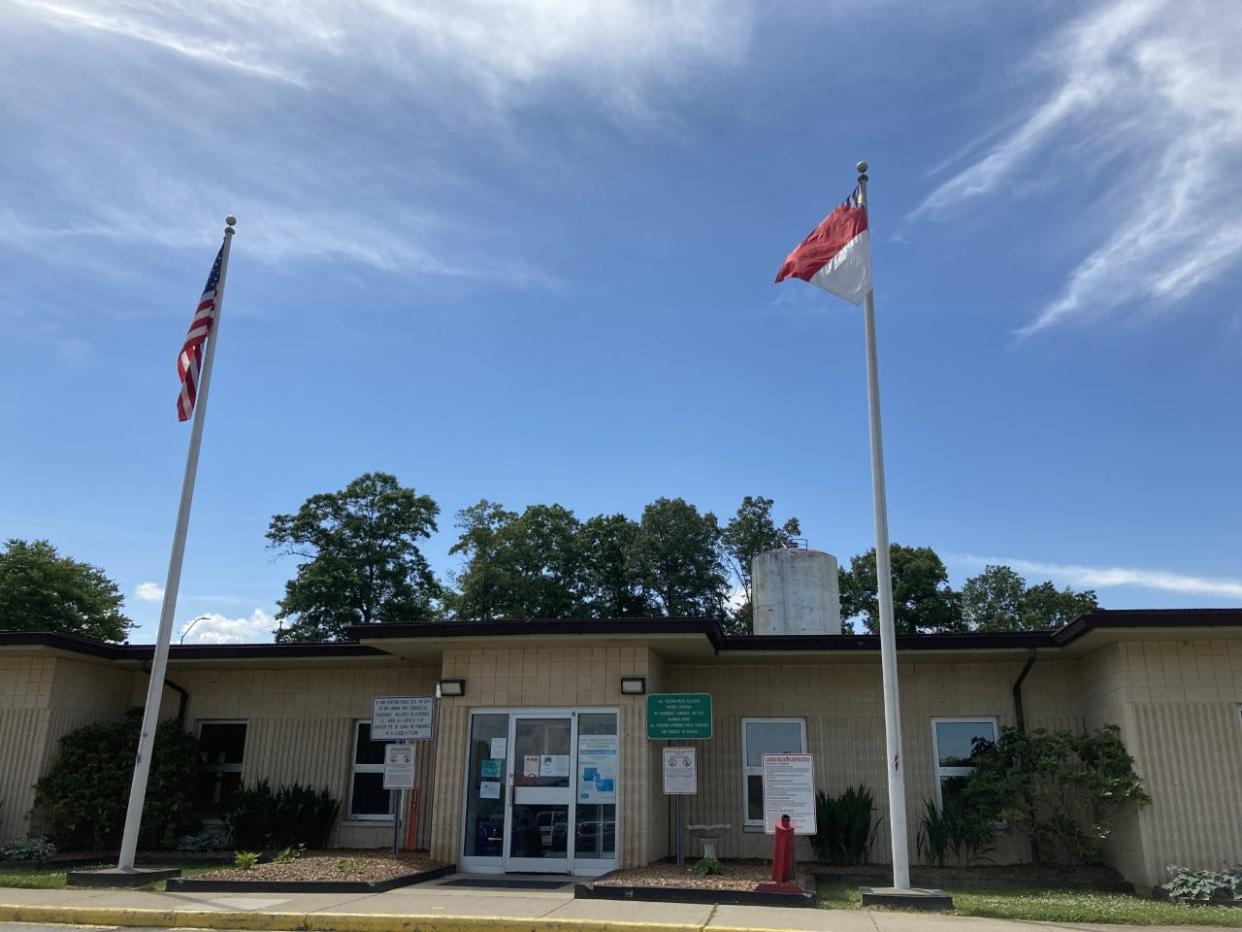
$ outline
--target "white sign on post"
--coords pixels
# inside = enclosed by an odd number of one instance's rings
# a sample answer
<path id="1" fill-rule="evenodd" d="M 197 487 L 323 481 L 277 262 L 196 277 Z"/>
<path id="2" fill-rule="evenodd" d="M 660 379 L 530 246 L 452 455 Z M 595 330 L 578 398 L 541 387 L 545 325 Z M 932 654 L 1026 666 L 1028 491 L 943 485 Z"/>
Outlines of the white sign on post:
<path id="1" fill-rule="evenodd" d="M 370 736 L 373 741 L 431 740 L 432 728 L 435 697 L 407 696 L 378 696 L 373 698 L 373 707 Z"/>
<path id="2" fill-rule="evenodd" d="M 784 814 L 790 817 L 796 835 L 813 835 L 817 832 L 813 756 L 809 754 L 763 754 L 762 759 L 762 774 L 764 813 L 764 830 L 766 834 L 775 834 L 775 828 Z"/>
<path id="3" fill-rule="evenodd" d="M 385 747 L 385 760 L 383 776 L 383 788 L 389 790 L 412 789 L 415 785 L 415 748 L 409 745 L 397 744 L 391 744 Z"/>
<path id="4" fill-rule="evenodd" d="M 692 747 L 664 747 L 663 752 L 663 790 L 666 795 L 697 795 L 696 749 Z"/>

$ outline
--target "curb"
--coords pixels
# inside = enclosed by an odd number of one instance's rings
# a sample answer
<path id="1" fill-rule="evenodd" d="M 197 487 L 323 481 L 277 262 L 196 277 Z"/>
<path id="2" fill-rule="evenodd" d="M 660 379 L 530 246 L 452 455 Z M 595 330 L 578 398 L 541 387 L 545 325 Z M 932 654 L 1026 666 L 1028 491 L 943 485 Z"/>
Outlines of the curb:
<path id="1" fill-rule="evenodd" d="M 703 932 L 705 925 L 698 923 L 499 917 L 457 917 L 439 915 L 239 912 L 218 910 L 168 910 L 116 907 L 78 907 L 70 906 L 0 905 L 0 921 L 52 924 L 75 924 L 104 926 L 182 928 L 244 932 L 638 932 L 643 929 L 661 932 Z M 712 932 L 751 932 L 714 926 Z"/>

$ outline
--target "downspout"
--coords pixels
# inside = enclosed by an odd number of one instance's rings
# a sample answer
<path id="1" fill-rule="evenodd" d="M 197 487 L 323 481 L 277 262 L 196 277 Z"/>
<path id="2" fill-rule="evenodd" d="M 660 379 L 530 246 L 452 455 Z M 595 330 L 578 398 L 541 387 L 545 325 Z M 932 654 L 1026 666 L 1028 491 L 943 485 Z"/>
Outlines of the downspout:
<path id="1" fill-rule="evenodd" d="M 1018 732 L 1022 735 L 1026 733 L 1023 703 L 1021 688 L 1024 681 L 1037 659 L 1037 651 L 1036 647 L 1030 647 L 1027 660 L 1012 688 L 1016 724 Z"/>
<path id="2" fill-rule="evenodd" d="M 1029 651 L 1027 660 L 1012 688 L 1016 726 L 1019 734 L 1025 735 L 1026 731 L 1021 687 L 1024 681 L 1037 659 L 1037 649 L 1032 646 Z M 1037 865 L 1041 863 L 1041 854 L 1037 839 L 1032 836 L 1030 842 L 1032 862 Z M 1034 822 L 1034 811 L 1031 815 L 1032 823 Z"/>
<path id="3" fill-rule="evenodd" d="M 176 683 L 165 677 L 164 682 L 165 688 L 171 688 L 179 694 L 179 705 L 176 720 L 179 726 L 184 727 L 185 720 L 189 696 L 188 690 Z M 149 677 L 151 671 L 151 667 L 149 663 L 144 663 L 143 668 Z"/>

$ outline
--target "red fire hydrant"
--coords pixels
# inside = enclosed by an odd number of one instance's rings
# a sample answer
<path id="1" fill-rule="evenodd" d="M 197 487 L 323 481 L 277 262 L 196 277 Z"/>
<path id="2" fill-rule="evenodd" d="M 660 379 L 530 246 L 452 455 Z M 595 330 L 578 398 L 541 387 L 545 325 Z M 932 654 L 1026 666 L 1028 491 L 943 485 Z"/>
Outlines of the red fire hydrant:
<path id="1" fill-rule="evenodd" d="M 802 889 L 793 877 L 795 833 L 790 817 L 786 813 L 775 826 L 772 865 L 772 880 L 758 885 L 756 889 L 761 892 L 801 893 Z"/>
<path id="2" fill-rule="evenodd" d="M 787 814 L 782 816 L 775 828 L 772 867 L 772 882 L 782 884 L 790 882 L 792 878 L 792 869 L 795 835 L 790 818 Z"/>

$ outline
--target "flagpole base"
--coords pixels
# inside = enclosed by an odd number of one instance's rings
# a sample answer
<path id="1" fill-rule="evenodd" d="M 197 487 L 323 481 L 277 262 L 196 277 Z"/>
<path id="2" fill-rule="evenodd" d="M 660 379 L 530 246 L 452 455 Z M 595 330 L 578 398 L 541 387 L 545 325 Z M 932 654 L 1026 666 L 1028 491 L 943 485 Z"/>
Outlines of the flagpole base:
<path id="1" fill-rule="evenodd" d="M 138 887 L 145 886 L 157 881 L 181 877 L 181 868 L 162 868 L 158 867 L 126 869 L 115 867 L 97 869 L 68 871 L 66 875 L 67 884 L 71 886 L 94 887 Z"/>
<path id="2" fill-rule="evenodd" d="M 899 909 L 930 911 L 946 911 L 954 909 L 951 896 L 944 891 L 936 889 L 916 888 L 868 887 L 860 887 L 861 902 L 863 906 L 880 906 Z"/>

